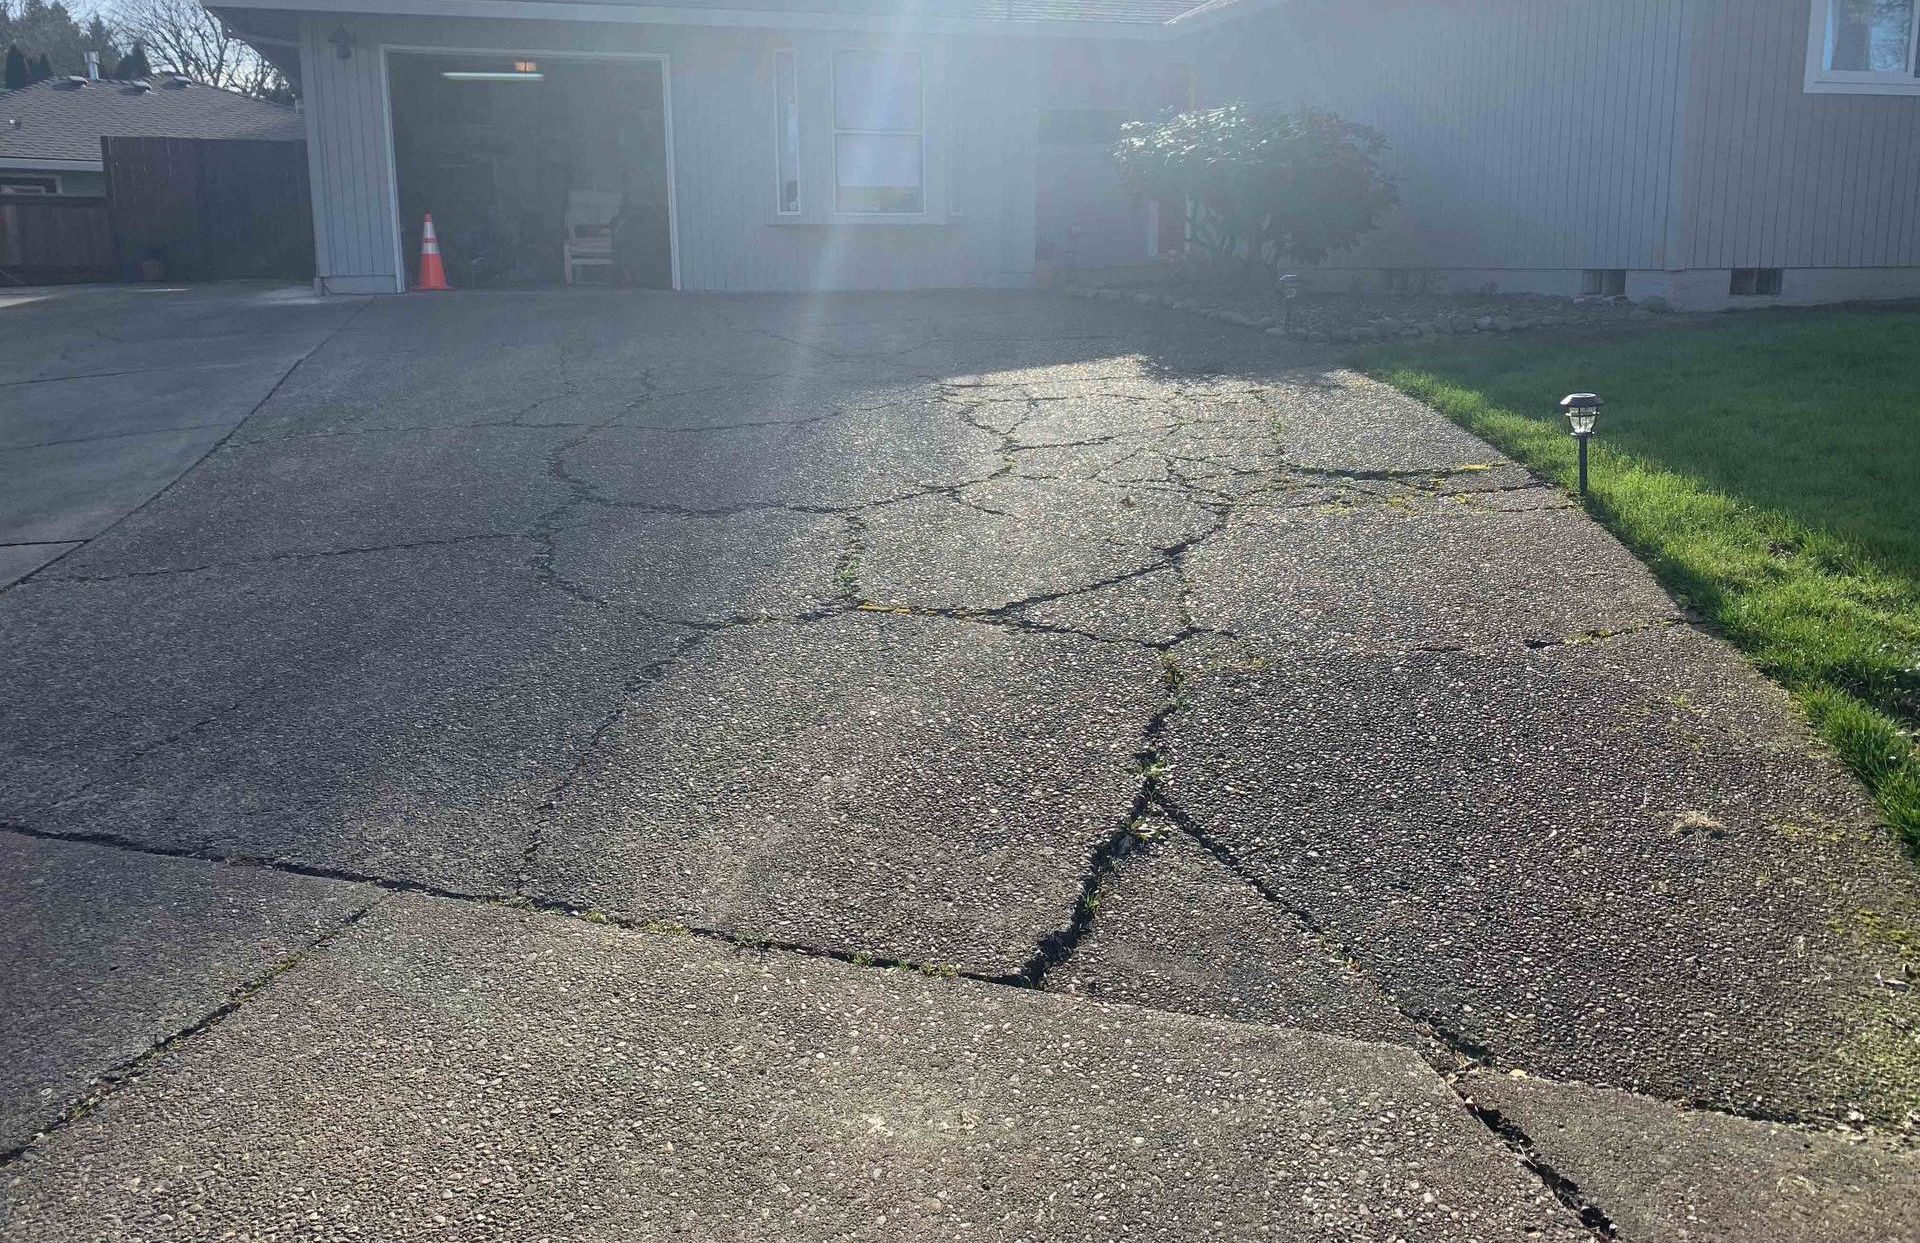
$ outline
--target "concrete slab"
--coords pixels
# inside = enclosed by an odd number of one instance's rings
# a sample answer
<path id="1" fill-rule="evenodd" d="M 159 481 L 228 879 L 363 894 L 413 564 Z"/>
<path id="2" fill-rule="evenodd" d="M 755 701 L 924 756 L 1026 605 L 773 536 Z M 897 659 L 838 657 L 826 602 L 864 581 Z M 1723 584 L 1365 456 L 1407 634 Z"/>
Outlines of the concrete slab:
<path id="1" fill-rule="evenodd" d="M 226 427 L 214 426 L 0 451 L 0 543 L 79 541 L 90 539 L 147 501 L 206 455 L 226 433 Z"/>
<path id="2" fill-rule="evenodd" d="M 225 446 L 149 508 L 138 525 L 116 530 L 61 564 L 60 576 L 93 577 L 193 568 L 280 556 L 316 554 L 525 532 L 571 497 L 569 486 L 547 473 L 545 463 L 570 435 L 565 429 L 466 428 L 315 437 Z"/>
<path id="3" fill-rule="evenodd" d="M 715 1240 L 827 1240 L 1271 1237 L 1332 1243 L 1580 1241 L 1589 1237 L 1410 1051 L 780 955 L 756 956 L 682 938 L 627 933 L 537 914 L 400 897 L 32 1153 L 7 1183 L 0 1228 L 20 1243 L 94 1236 L 103 1227 L 155 1241 L 247 1232 L 405 1239 L 457 1236 L 605 1240 L 686 1235 Z"/>
<path id="4" fill-rule="evenodd" d="M 1146 723 L 1164 697 L 1156 654 L 1113 644 L 946 619 L 853 614 L 795 626 L 781 623 L 735 627 L 713 636 L 635 697 L 624 717 L 604 734 L 545 820 L 533 873 L 537 893 L 634 917 L 670 919 L 745 935 L 998 975 L 1023 969 L 1040 939 L 1068 923 L 1092 851 L 1124 821 L 1140 781 L 1135 759 Z"/>
<path id="5" fill-rule="evenodd" d="M 794 617 L 836 604 L 846 589 L 842 567 L 853 553 L 853 536 L 845 518 L 768 509 L 720 514 L 670 514 L 614 507 L 587 507 L 551 533 L 553 572 L 579 591 L 666 619 L 707 626 L 756 617 Z"/>
<path id="6" fill-rule="evenodd" d="M 1067 962 L 1047 974 L 1045 985 L 1050 991 L 1240 1022 L 1267 1024 L 1360 1040 L 1417 1045 L 1421 1035 L 1380 990 L 1284 910 L 1265 900 L 1257 889 L 1185 835 L 1160 820 L 1152 844 L 1127 854 L 1100 886 L 1092 929 Z"/>
<path id="7" fill-rule="evenodd" d="M 0 599 L 0 755 L 0 814 L 40 829 L 100 834 L 164 848 L 292 860 L 306 865 L 406 880 L 466 893 L 504 894 L 515 886 L 528 842 L 530 810 L 550 795 L 641 670 L 673 649 L 674 631 L 639 616 L 596 608 L 541 582 L 524 541 L 501 540 L 346 556 L 293 559 L 187 575 L 28 583 Z"/>
<path id="8" fill-rule="evenodd" d="M 78 378 L 0 385 L 0 450 L 215 426 L 230 427 L 246 417 L 287 372 L 287 361 L 278 358 L 266 363 L 249 362 L 127 372 Z"/>
<path id="9" fill-rule="evenodd" d="M 1001 465 L 997 437 L 954 419 L 919 412 L 858 411 L 820 423 L 733 426 L 703 431 L 666 431 L 621 427 L 602 429 L 563 455 L 565 473 L 604 498 L 662 509 L 713 512 L 752 506 L 812 509 L 843 509 L 908 498 L 926 491 L 989 478 Z"/>
<path id="10" fill-rule="evenodd" d="M 279 361 L 289 367 L 362 307 L 360 299 L 315 299 L 309 291 L 242 281 L 196 286 L 67 286 L 10 296 L 0 306 L 6 329 L 0 333 L 0 383 L 61 379 L 234 363 Z"/>
<path id="11" fill-rule="evenodd" d="M 1449 497 L 1403 495 L 1364 505 L 1256 509 L 1237 517 L 1189 558 L 1189 608 L 1196 623 L 1263 642 L 1347 650 L 1382 650 L 1552 643 L 1682 620 L 1679 609 L 1638 560 L 1582 514 L 1562 509 L 1497 510 Z"/>
<path id="12" fill-rule="evenodd" d="M 857 579 L 862 597 L 881 604 L 954 609 L 993 609 L 1017 602 L 1083 590 L 1168 563 L 1166 550 L 1200 535 L 1215 521 L 1211 511 L 1170 492 L 1093 483 L 999 478 L 949 494 L 922 497 L 872 510 L 864 516 Z"/>
<path id="13" fill-rule="evenodd" d="M 1022 607 L 1017 614 L 1033 623 L 1109 638 L 1157 644 L 1169 643 L 1184 633 L 1190 622 L 1183 597 L 1183 579 L 1174 567 L 1164 566 L 1119 581 Z"/>
<path id="14" fill-rule="evenodd" d="M 1282 451 L 1289 465 L 1316 471 L 1403 474 L 1456 471 L 1464 467 L 1485 467 L 1504 462 L 1504 455 L 1426 406 L 1385 385 L 1348 370 L 1299 371 L 1287 376 L 1282 397 L 1275 401 L 1273 416 Z"/>
<path id="15" fill-rule="evenodd" d="M 1334 653 L 1252 644 L 1198 643 L 1177 652 L 1188 706 L 1166 728 L 1170 796 L 1198 831 L 1234 854 L 1386 986 L 1402 1007 L 1507 1065 L 1756 1113 L 1897 1118 L 1920 1101 L 1920 1061 L 1884 1056 L 1876 1041 L 1897 995 L 1878 981 L 1904 978 L 1896 947 L 1875 938 L 1875 926 L 1912 926 L 1920 899 L 1911 863 L 1776 689 L 1717 641 L 1681 627 L 1537 651 Z"/>
<path id="16" fill-rule="evenodd" d="M 380 891 L 364 886 L 0 833 L 0 965 L 0 1117 L 0 1153 L 20 1148 L 87 1094 L 91 1085 L 220 1008 L 373 901 Z"/>
<path id="17" fill-rule="evenodd" d="M 8 586 L 34 572 L 61 555 L 79 546 L 79 542 L 58 542 L 0 545 L 0 589 Z"/>
<path id="18" fill-rule="evenodd" d="M 1529 1077 L 1475 1076 L 1461 1086 L 1476 1102 L 1525 1135 L 1535 1156 L 1606 1213 L 1622 1243 L 1893 1243 L 1920 1238 L 1920 1152 L 1856 1134 L 1828 1133 L 1712 1113 L 1680 1110 L 1659 1101 L 1607 1089 L 1561 1084 Z"/>

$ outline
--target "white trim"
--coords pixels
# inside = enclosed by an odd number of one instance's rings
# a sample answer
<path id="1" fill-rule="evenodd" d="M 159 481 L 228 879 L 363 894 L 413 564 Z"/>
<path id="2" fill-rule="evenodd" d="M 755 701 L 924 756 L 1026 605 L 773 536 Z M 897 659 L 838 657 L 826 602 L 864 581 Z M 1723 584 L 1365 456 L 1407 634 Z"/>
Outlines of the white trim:
<path id="1" fill-rule="evenodd" d="M 828 106 L 830 114 L 830 164 L 832 171 L 830 209 L 831 219 L 836 223 L 923 221 L 932 218 L 928 141 L 929 118 L 927 106 L 926 59 L 919 49 L 899 49 L 887 47 L 849 46 L 830 48 L 828 60 L 829 78 Z M 913 212 L 868 212 L 844 210 L 841 206 L 841 185 L 838 166 L 839 138 L 843 135 L 895 137 L 917 136 L 919 140 L 920 209 Z M 842 130 L 839 119 L 837 59 L 842 53 L 910 57 L 916 61 L 916 109 L 919 121 L 918 130 Z"/>
<path id="2" fill-rule="evenodd" d="M 1146 22 L 926 18 L 903 25 L 897 17 L 850 14 L 671 7 L 628 3 L 576 3 L 565 0 L 380 0 L 377 16 L 467 17 L 796 30 L 868 31 L 897 35 L 903 30 L 932 34 L 993 34 L 1003 36 L 1050 38 L 1072 37 L 1154 41 L 1169 33 L 1162 23 Z M 369 0 L 273 0 L 272 8 L 278 10 L 369 15 Z"/>
<path id="3" fill-rule="evenodd" d="M 0 170 L 12 172 L 104 172 L 104 163 L 98 160 L 93 161 L 27 157 L 0 157 Z"/>
<path id="4" fill-rule="evenodd" d="M 803 169 L 804 163 L 804 143 L 800 141 L 801 117 L 798 51 L 790 44 L 773 49 L 773 66 L 775 137 L 774 159 L 775 187 L 774 215 L 778 220 L 789 221 L 804 217 L 805 202 Z M 782 56 L 788 61 L 796 135 L 793 172 L 795 185 L 794 206 L 788 209 L 784 204 L 784 181 L 781 175 L 786 141 L 780 91 L 780 64 Z"/>
<path id="5" fill-rule="evenodd" d="M 1804 92 L 1811 94 L 1845 94 L 1899 96 L 1920 95 L 1920 10 L 1920 3 L 1915 4 L 1910 23 L 1907 69 L 1905 73 L 1884 73 L 1827 69 L 1827 43 L 1835 0 L 1811 0 L 1805 66 Z"/>
<path id="6" fill-rule="evenodd" d="M 385 136 L 385 172 L 388 185 L 390 212 L 393 223 L 395 266 L 394 277 L 395 293 L 404 294 L 408 287 L 404 250 L 403 223 L 400 217 L 397 184 L 397 161 L 391 103 L 391 70 L 388 45 L 379 45 L 378 52 L 380 70 L 381 112 Z"/>
<path id="7" fill-rule="evenodd" d="M 555 50 L 518 46 L 482 48 L 423 45 L 383 44 L 379 47 L 382 65 L 383 99 L 389 92 L 390 75 L 387 58 L 389 51 L 409 55 L 475 55 L 496 57 L 518 53 L 534 59 L 656 61 L 660 66 L 663 136 L 668 209 L 671 289 L 681 290 L 680 244 L 678 231 L 679 217 L 674 149 L 675 141 L 673 119 L 670 57 L 664 53 L 586 52 L 575 50 Z M 390 113 L 386 117 L 390 192 L 395 197 L 394 228 L 396 252 L 402 248 L 401 227 L 397 205 L 397 177 L 393 163 L 393 129 Z M 404 291 L 404 273 L 404 269 L 398 274 Z"/>

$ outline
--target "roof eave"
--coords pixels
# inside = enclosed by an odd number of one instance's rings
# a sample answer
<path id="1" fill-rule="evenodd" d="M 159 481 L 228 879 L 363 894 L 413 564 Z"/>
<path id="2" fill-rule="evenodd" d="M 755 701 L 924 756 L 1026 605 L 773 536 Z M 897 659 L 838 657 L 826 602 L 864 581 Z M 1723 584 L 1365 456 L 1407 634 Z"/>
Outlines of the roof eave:
<path id="1" fill-rule="evenodd" d="M 104 163 L 98 159 L 93 160 L 24 156 L 0 156 L 0 170 L 20 171 L 75 172 L 100 172 L 104 170 Z"/>
<path id="2" fill-rule="evenodd" d="M 250 6 L 285 11 L 351 14 L 362 16 L 414 16 L 576 21 L 741 28 L 901 31 L 899 21 L 877 15 L 595 3 L 572 3 L 565 0 L 378 0 L 378 13 L 369 13 L 369 0 L 277 0 L 270 6 Z M 905 28 L 918 33 L 1058 38 L 1067 37 L 1149 41 L 1165 37 L 1167 25 L 1153 22 L 920 18 Z"/>

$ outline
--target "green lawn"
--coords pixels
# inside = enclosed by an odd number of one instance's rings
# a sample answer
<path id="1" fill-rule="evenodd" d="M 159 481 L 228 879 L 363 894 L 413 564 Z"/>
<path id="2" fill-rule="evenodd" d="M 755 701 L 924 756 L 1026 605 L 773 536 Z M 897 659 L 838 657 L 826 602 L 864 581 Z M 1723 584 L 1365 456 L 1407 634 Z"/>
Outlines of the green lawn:
<path id="1" fill-rule="evenodd" d="M 1913 742 L 1920 723 L 1920 311 L 1834 310 L 1652 320 L 1642 329 L 1401 344 L 1365 351 L 1357 365 L 1434 406 L 1548 478 L 1573 487 L 1575 450 L 1554 404 L 1567 391 L 1595 390 L 1607 401 L 1593 447 L 1589 510 L 1648 562 L 1665 582 L 1796 695 L 1829 741 L 1873 791 L 1890 823 L 1920 851 L 1920 761 Z"/>

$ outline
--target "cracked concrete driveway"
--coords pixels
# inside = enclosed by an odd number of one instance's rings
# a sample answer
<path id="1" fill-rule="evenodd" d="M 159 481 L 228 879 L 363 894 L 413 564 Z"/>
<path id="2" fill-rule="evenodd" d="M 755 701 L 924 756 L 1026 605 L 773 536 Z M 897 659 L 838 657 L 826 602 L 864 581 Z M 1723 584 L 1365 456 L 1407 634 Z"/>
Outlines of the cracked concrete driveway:
<path id="1" fill-rule="evenodd" d="M 166 305 L 122 293 L 2 306 L 1 410 L 19 580 L 0 593 L 0 1154 L 0 1233 L 10 1239 L 284 1237 L 671 1239 L 1920 1239 L 1920 1042 L 1911 940 L 1920 904 L 1913 868 L 1783 696 L 1680 611 L 1637 562 L 1563 497 L 1421 406 L 1263 336 L 1146 308 L 1011 295 L 712 298 L 588 291 L 320 303 L 253 290 L 198 290 Z M 110 482 L 85 520 L 53 519 L 76 469 Z M 122 470 L 123 440 L 192 434 Z"/>

